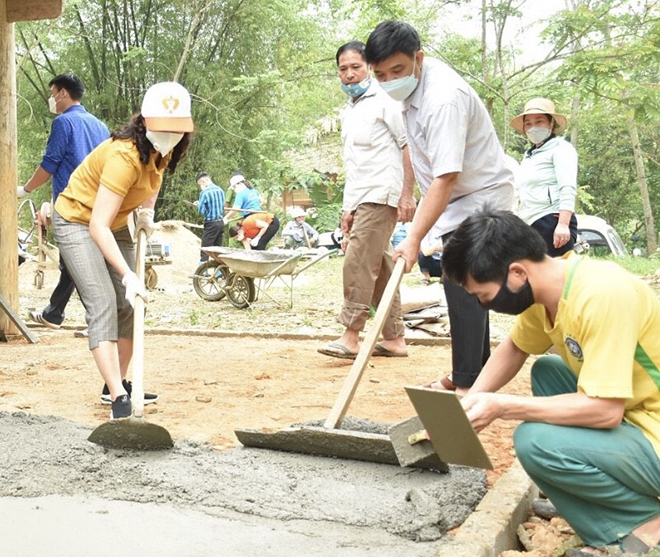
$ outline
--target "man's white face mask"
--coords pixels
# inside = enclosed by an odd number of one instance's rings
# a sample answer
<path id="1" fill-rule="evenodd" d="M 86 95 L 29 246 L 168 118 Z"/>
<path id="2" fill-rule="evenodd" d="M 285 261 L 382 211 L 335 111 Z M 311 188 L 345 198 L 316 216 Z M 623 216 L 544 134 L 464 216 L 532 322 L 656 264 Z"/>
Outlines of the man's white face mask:
<path id="1" fill-rule="evenodd" d="M 54 95 L 50 94 L 52 95 L 48 98 L 49 111 L 54 114 L 58 114 L 57 107 L 57 101 L 55 97 L 56 96 L 59 96 L 62 91 L 59 91 L 54 97 Z"/>
<path id="2" fill-rule="evenodd" d="M 151 143 L 156 151 L 158 152 L 164 157 L 170 153 L 182 139 L 184 134 L 183 133 L 167 132 L 158 132 L 147 130 L 146 135 L 147 138 Z"/>

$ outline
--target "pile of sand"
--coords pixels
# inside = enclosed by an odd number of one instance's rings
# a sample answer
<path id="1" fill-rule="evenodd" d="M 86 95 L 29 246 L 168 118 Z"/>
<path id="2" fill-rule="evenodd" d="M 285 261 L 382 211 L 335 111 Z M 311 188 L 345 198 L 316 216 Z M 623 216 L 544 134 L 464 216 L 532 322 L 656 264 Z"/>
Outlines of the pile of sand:
<path id="1" fill-rule="evenodd" d="M 161 221 L 159 230 L 154 233 L 150 240 L 169 245 L 171 264 L 163 265 L 155 265 L 154 268 L 158 275 L 158 287 L 169 289 L 176 288 L 192 288 L 191 275 L 199 265 L 201 240 L 190 230 L 184 226 L 183 221 Z"/>

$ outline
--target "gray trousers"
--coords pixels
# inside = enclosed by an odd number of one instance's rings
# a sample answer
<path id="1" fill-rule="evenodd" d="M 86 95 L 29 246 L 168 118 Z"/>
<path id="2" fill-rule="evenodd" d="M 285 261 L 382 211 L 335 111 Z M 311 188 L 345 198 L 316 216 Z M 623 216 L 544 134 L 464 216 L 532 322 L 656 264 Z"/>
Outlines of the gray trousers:
<path id="1" fill-rule="evenodd" d="M 133 333 L 133 309 L 125 297 L 125 289 L 121 282 L 121 277 L 109 264 L 92 238 L 87 225 L 67 221 L 53 210 L 53 233 L 66 267 L 75 285 L 86 311 L 86 320 L 89 330 L 89 350 L 97 348 L 102 341 L 116 341 L 120 338 L 132 339 Z M 133 241 L 127 227 L 112 233 L 129 268 L 135 270 L 135 250 Z"/>

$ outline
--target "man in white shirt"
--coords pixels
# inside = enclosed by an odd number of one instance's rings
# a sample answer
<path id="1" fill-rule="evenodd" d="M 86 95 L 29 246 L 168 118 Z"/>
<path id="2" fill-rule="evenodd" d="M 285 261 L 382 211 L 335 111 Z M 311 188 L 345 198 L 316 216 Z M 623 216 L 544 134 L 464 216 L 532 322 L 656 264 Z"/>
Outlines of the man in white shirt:
<path id="1" fill-rule="evenodd" d="M 444 244 L 462 221 L 486 203 L 496 209 L 511 209 L 513 197 L 513 174 L 506 166 L 503 151 L 487 111 L 477 94 L 456 72 L 438 60 L 425 58 L 417 32 L 408 24 L 398 21 L 384 21 L 376 27 L 367 41 L 366 56 L 381 87 L 396 100 L 403 101 L 403 115 L 414 173 L 424 197 L 418 208 L 408 238 L 395 249 L 395 257 L 402 256 L 407 260 L 407 271 L 411 268 L 418 255 L 421 240 L 437 221 Z M 443 387 L 465 392 L 473 384 L 490 354 L 488 311 L 480 307 L 478 300 L 453 283 L 443 280 L 450 320 L 453 366 L 451 374 L 442 379 Z"/>
<path id="2" fill-rule="evenodd" d="M 369 305 L 377 306 L 393 269 L 392 257 L 389 251 L 390 238 L 397 221 L 407 222 L 411 220 L 415 210 L 413 195 L 414 179 L 409 161 L 400 104 L 390 99 L 370 77 L 370 69 L 366 62 L 363 43 L 354 40 L 339 48 L 336 58 L 342 88 L 350 98 L 342 115 L 342 140 L 344 147 L 345 177 L 342 224 L 346 256 L 343 270 L 344 306 L 337 320 L 347 328 L 342 336 L 319 350 L 322 354 L 342 358 L 355 358 L 359 349 L 359 336 L 369 315 Z M 382 331 L 383 340 L 376 345 L 374 355 L 391 356 L 407 356 L 399 296 L 398 292 Z"/>

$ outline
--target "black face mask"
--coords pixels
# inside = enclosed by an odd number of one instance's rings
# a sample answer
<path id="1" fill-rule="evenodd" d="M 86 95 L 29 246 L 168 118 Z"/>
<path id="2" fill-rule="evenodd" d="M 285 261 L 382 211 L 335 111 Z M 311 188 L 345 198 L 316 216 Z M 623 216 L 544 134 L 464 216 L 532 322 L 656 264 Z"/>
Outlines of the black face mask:
<path id="1" fill-rule="evenodd" d="M 534 302 L 533 292 L 528 279 L 519 291 L 513 292 L 508 288 L 506 280 L 505 281 L 495 297 L 489 302 L 479 304 L 485 309 L 492 310 L 501 313 L 513 315 L 517 315 L 523 312 L 531 306 Z"/>

